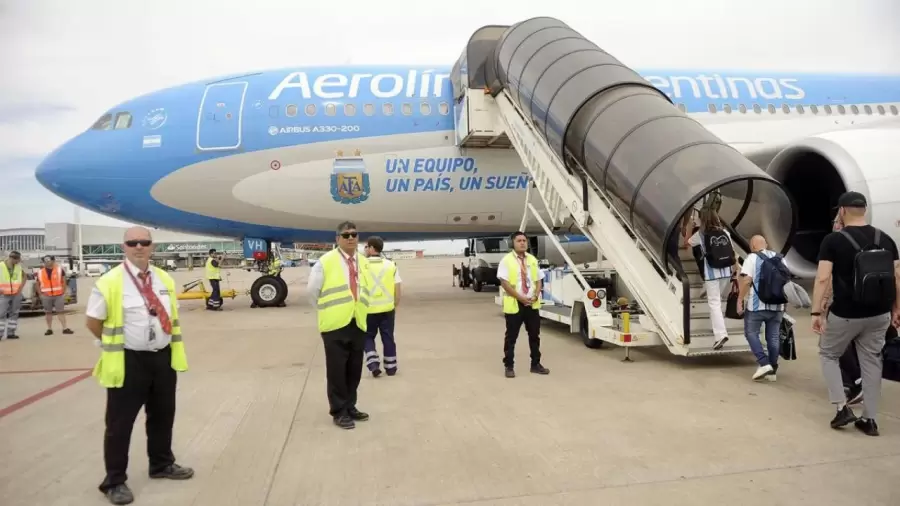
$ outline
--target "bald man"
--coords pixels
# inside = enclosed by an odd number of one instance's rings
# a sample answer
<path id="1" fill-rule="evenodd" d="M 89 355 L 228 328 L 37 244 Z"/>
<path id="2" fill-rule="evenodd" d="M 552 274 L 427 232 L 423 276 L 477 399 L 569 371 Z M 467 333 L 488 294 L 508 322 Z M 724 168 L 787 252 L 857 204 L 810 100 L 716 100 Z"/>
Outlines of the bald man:
<path id="1" fill-rule="evenodd" d="M 150 231 L 143 227 L 132 227 L 126 231 L 122 247 L 126 260 L 99 278 L 91 294 L 86 307 L 87 327 L 100 342 L 101 357 L 93 373 L 101 385 L 107 388 L 106 425 L 104 440 L 104 456 L 106 475 L 99 488 L 112 504 L 130 504 L 135 498 L 126 483 L 129 448 L 134 422 L 142 406 L 146 415 L 147 450 L 150 478 L 190 479 L 194 470 L 177 465 L 171 447 L 176 401 L 177 371 L 186 371 L 187 364 L 178 317 L 178 306 L 174 281 L 165 271 L 149 264 L 154 247 Z"/>
<path id="2" fill-rule="evenodd" d="M 763 263 L 773 258 L 783 266 L 780 256 L 768 248 L 766 239 L 760 235 L 754 235 L 750 241 L 751 252 L 742 264 L 739 280 L 740 290 L 737 307 L 738 313 L 744 313 L 744 327 L 745 337 L 758 362 L 758 367 L 752 376 L 752 380 L 760 380 L 764 378 L 769 381 L 776 381 L 776 376 L 780 346 L 780 328 L 785 309 L 785 304 L 772 304 L 761 301 L 758 294 L 759 283 L 762 271 Z M 760 333 L 763 325 L 765 325 L 766 350 L 761 344 Z"/>

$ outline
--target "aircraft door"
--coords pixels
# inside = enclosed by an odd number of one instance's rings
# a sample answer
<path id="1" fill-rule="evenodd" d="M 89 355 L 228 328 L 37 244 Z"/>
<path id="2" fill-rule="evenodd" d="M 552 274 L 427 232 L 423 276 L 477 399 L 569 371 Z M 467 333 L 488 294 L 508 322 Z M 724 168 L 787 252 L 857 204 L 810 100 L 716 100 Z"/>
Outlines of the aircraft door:
<path id="1" fill-rule="evenodd" d="M 248 84 L 245 80 L 238 82 L 224 82 L 211 84 L 207 86 L 200 104 L 197 129 L 197 149 L 203 151 L 230 150 L 240 148 L 242 141 L 242 115 L 244 101 Z"/>

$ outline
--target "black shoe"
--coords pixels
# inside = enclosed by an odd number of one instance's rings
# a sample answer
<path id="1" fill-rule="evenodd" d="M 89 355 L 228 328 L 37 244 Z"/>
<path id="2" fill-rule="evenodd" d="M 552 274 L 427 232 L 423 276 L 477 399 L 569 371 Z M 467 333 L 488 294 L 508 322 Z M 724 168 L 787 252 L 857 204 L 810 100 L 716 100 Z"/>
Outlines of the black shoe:
<path id="1" fill-rule="evenodd" d="M 53 333 L 52 329 L 48 329 L 45 333 L 44 335 L 46 336 L 53 335 Z"/>
<path id="2" fill-rule="evenodd" d="M 108 489 L 105 494 L 110 503 L 117 505 L 124 505 L 132 503 L 134 500 L 134 495 L 127 485 L 123 484 L 119 484 Z"/>
<path id="3" fill-rule="evenodd" d="M 377 368 L 371 371 L 373 377 L 379 377 L 382 373 L 381 369 L 379 368 Z"/>
<path id="4" fill-rule="evenodd" d="M 153 472 L 149 475 L 151 479 L 161 479 L 184 480 L 192 478 L 194 474 L 193 469 L 181 466 L 174 463 L 159 471 Z"/>
<path id="5" fill-rule="evenodd" d="M 396 375 L 397 372 L 397 368 L 393 368 L 389 369 L 386 369 L 386 372 L 388 376 L 392 376 Z"/>
<path id="6" fill-rule="evenodd" d="M 67 328 L 66 328 L 61 332 L 64 334 L 74 334 L 74 333 L 71 329 Z"/>
<path id="7" fill-rule="evenodd" d="M 13 335 L 7 335 L 7 339 L 19 339 L 19 336 L 15 334 L 11 334 Z"/>
<path id="8" fill-rule="evenodd" d="M 531 366 L 530 371 L 532 373 L 540 374 L 542 375 L 546 375 L 550 373 L 550 370 L 546 368 L 540 364 L 536 364 Z"/>
<path id="9" fill-rule="evenodd" d="M 854 384 L 851 388 L 847 389 L 847 404 L 850 405 L 859 404 L 863 399 L 863 393 L 861 385 Z"/>
<path id="10" fill-rule="evenodd" d="M 369 419 L 369 415 L 367 413 L 359 411 L 358 409 L 354 408 L 348 411 L 349 416 L 352 420 L 357 421 L 365 421 Z"/>
<path id="11" fill-rule="evenodd" d="M 513 378 L 515 377 L 515 373 L 513 368 L 509 367 L 508 366 L 505 370 L 505 376 L 508 378 Z"/>
<path id="12" fill-rule="evenodd" d="M 344 429 L 355 429 L 355 424 L 351 417 L 347 415 L 341 415 L 333 417 L 334 424 Z"/>
<path id="13" fill-rule="evenodd" d="M 861 431 L 865 434 L 869 436 L 879 436 L 879 432 L 878 427 L 874 419 L 867 419 L 861 418 L 855 421 L 855 427 Z"/>
<path id="14" fill-rule="evenodd" d="M 832 428 L 836 429 L 844 426 L 857 420 L 857 418 L 853 412 L 850 407 L 845 405 L 841 410 L 837 411 L 835 417 L 831 420 L 830 424 Z"/>

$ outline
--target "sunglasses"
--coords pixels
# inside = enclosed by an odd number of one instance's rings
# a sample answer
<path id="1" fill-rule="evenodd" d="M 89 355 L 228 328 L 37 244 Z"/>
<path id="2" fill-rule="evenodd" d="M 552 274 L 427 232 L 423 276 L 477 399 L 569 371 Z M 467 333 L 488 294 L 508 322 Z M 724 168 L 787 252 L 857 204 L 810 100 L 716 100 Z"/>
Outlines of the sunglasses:
<path id="1" fill-rule="evenodd" d="M 144 247 L 148 247 L 152 244 L 152 240 L 128 240 L 130 241 L 125 241 L 125 245 L 129 247 L 135 247 L 139 245 Z"/>
<path id="2" fill-rule="evenodd" d="M 345 239 L 355 238 L 358 236 L 358 232 L 341 232 L 340 236 Z"/>

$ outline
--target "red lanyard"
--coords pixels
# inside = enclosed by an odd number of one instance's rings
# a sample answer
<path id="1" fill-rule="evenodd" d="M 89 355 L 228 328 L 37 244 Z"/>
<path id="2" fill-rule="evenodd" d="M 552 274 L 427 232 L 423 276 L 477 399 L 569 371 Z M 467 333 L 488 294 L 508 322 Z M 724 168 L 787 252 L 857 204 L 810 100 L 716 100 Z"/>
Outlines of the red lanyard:
<path id="1" fill-rule="evenodd" d="M 145 279 L 143 283 L 139 283 L 137 279 L 131 271 L 131 269 L 126 265 L 123 266 L 128 273 L 134 283 L 140 294 L 151 317 L 152 316 L 157 316 L 156 312 L 153 308 L 148 299 L 146 294 L 146 290 L 152 290 L 152 283 L 150 271 L 147 271 Z"/>

